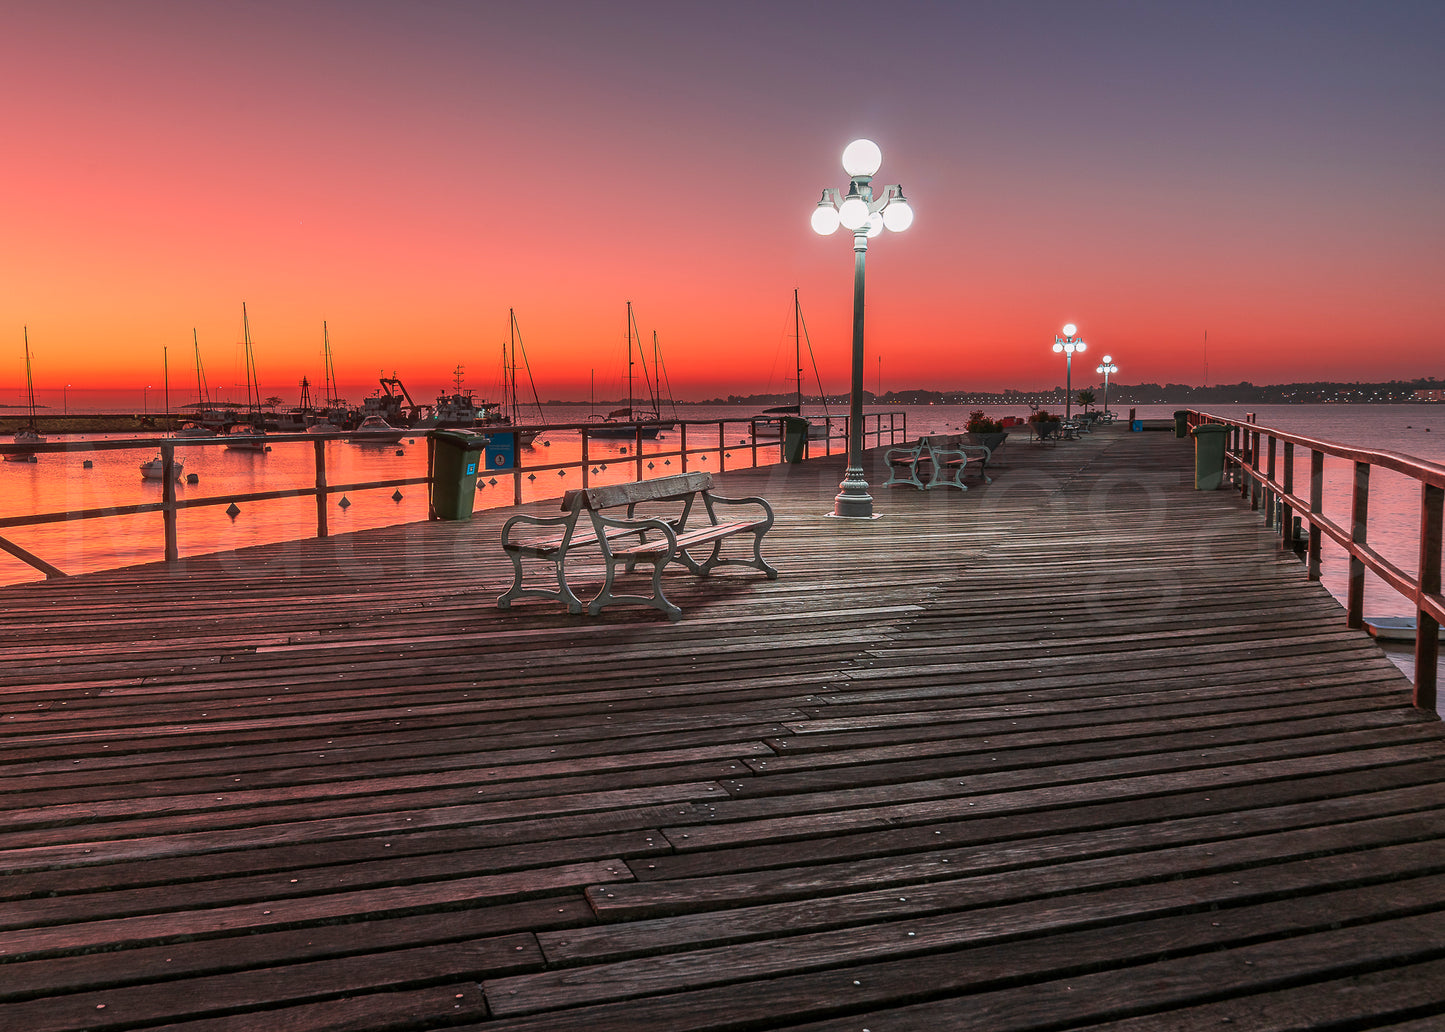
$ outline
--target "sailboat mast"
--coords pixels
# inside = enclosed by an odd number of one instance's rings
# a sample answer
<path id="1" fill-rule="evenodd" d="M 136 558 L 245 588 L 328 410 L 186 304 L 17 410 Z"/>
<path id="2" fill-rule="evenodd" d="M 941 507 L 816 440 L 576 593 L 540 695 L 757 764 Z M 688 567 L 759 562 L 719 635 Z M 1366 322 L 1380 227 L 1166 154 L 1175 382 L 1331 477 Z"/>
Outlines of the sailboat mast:
<path id="1" fill-rule="evenodd" d="M 168 351 L 167 347 L 163 345 L 163 382 L 165 405 L 165 412 L 168 424 L 170 420 L 169 391 L 168 388 Z"/>
<path id="2" fill-rule="evenodd" d="M 632 332 L 633 322 L 631 302 L 627 301 L 627 344 L 628 348 L 627 365 L 627 396 L 628 416 L 632 416 L 631 410 L 633 405 L 632 372 Z"/>
<path id="3" fill-rule="evenodd" d="M 660 415 L 660 400 L 661 374 L 659 358 L 659 349 L 657 332 L 654 328 L 653 334 L 654 340 L 654 359 L 652 389 L 652 410 L 654 414 Z"/>
<path id="4" fill-rule="evenodd" d="M 795 359 L 797 391 L 796 398 L 798 407 L 797 414 L 801 416 L 803 403 L 801 353 L 801 326 L 799 301 L 797 287 L 794 292 L 795 322 Z"/>
<path id="5" fill-rule="evenodd" d="M 31 427 L 35 425 L 36 416 L 30 353 L 28 347 L 28 326 L 23 326 L 26 366 L 27 392 Z"/>
<path id="6" fill-rule="evenodd" d="M 508 353 L 505 357 L 504 371 L 506 375 L 506 387 L 509 393 L 509 417 L 514 424 L 518 421 L 517 402 L 516 373 L 516 325 L 515 312 L 514 308 L 509 308 L 509 326 L 510 344 Z"/>
<path id="7" fill-rule="evenodd" d="M 259 394 L 259 386 L 256 382 L 253 352 L 249 329 L 248 316 L 245 303 L 243 301 L 243 333 L 245 365 L 247 380 L 247 404 L 254 421 L 259 418 L 260 399 Z"/>

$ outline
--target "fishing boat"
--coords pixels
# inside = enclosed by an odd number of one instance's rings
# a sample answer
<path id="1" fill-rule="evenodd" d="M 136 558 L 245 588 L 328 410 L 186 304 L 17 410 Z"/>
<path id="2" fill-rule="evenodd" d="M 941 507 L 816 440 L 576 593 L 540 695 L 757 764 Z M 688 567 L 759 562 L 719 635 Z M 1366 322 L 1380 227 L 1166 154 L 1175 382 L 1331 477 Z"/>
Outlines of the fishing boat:
<path id="1" fill-rule="evenodd" d="M 143 479 L 150 480 L 163 480 L 165 476 L 165 462 L 163 452 L 147 462 L 140 464 L 140 471 Z M 165 411 L 169 420 L 170 414 L 168 383 L 168 363 L 166 357 L 166 349 L 163 348 L 163 379 L 165 395 Z M 183 461 L 173 454 L 171 464 L 172 475 L 176 479 L 180 479 L 183 474 Z"/>
<path id="2" fill-rule="evenodd" d="M 793 404 L 766 408 L 761 416 L 751 421 L 751 432 L 754 437 L 774 439 L 782 437 L 782 419 L 787 416 L 802 416 L 803 396 L 803 368 L 801 364 L 802 343 L 806 340 L 811 360 L 813 356 L 810 342 L 807 338 L 801 314 L 797 289 L 794 290 L 796 399 Z M 823 423 L 808 422 L 807 435 L 810 440 L 824 440 L 829 434 L 828 415 L 825 402 Z M 819 395 L 826 397 L 819 382 Z"/>
<path id="3" fill-rule="evenodd" d="M 262 428 L 261 401 L 246 307 L 243 301 L 243 325 L 244 353 L 247 381 L 247 403 L 248 413 L 247 422 L 234 425 L 227 436 L 227 450 L 258 452 L 266 450 L 265 432 Z"/>
<path id="4" fill-rule="evenodd" d="M 469 428 L 500 421 L 500 406 L 494 402 L 476 399 L 474 391 L 463 388 L 463 366 L 457 365 L 453 371 L 454 391 L 449 394 L 441 392 L 432 406 L 417 418 L 411 421 L 412 426 L 418 428 Z M 367 412 L 373 414 L 386 416 L 386 412 Z"/>
<path id="5" fill-rule="evenodd" d="M 649 439 L 656 438 L 663 429 L 671 429 L 674 424 L 660 419 L 655 403 L 652 410 L 639 412 L 634 409 L 633 386 L 633 342 L 635 323 L 631 302 L 627 301 L 627 406 L 610 411 L 603 421 L 588 428 L 587 433 L 589 437 L 634 439 L 640 437 Z M 641 339 L 638 335 L 638 353 L 641 358 Z M 646 367 L 644 358 L 644 378 L 646 381 Z"/>
<path id="6" fill-rule="evenodd" d="M 356 444 L 398 444 L 408 432 L 407 428 L 399 428 L 391 426 L 381 416 L 374 416 L 365 417 L 352 433 L 348 440 Z M 328 430 L 337 429 L 329 424 L 317 424 L 310 429 L 324 428 Z"/>
<path id="7" fill-rule="evenodd" d="M 29 416 L 29 422 L 17 431 L 13 439 L 15 446 L 32 446 L 44 444 L 46 440 L 44 435 L 39 431 L 36 420 L 36 409 L 31 368 L 31 358 L 28 346 L 28 327 L 23 328 L 25 347 L 26 376 Z M 37 462 L 34 451 L 14 451 L 4 455 L 5 461 Z"/>

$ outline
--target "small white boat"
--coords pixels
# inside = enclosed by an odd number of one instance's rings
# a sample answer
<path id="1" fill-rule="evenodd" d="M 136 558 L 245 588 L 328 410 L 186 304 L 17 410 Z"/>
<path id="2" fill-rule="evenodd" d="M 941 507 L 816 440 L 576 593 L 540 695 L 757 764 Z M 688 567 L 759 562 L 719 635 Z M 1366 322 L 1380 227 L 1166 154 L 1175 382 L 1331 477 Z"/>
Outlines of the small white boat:
<path id="1" fill-rule="evenodd" d="M 358 444 L 398 444 L 409 431 L 405 428 L 392 427 L 382 416 L 374 415 L 365 418 L 352 433 L 350 440 Z"/>
<path id="2" fill-rule="evenodd" d="M 159 456 L 139 466 L 143 479 L 154 480 L 161 480 L 163 476 L 163 459 Z M 173 472 L 175 479 L 180 480 L 183 474 L 183 460 L 176 458 L 173 462 Z"/>
<path id="3" fill-rule="evenodd" d="M 263 451 L 267 448 L 265 431 L 250 425 L 239 425 L 232 428 L 226 439 L 226 446 L 228 450 Z"/>
<path id="4" fill-rule="evenodd" d="M 174 431 L 173 436 L 177 438 L 211 438 L 217 436 L 217 431 L 200 424 L 189 422 Z"/>
<path id="5" fill-rule="evenodd" d="M 1413 617 L 1366 617 L 1363 622 L 1369 634 L 1382 641 L 1415 641 L 1417 632 L 1417 620 Z M 1445 641 L 1445 627 L 1440 630 L 1440 638 Z"/>

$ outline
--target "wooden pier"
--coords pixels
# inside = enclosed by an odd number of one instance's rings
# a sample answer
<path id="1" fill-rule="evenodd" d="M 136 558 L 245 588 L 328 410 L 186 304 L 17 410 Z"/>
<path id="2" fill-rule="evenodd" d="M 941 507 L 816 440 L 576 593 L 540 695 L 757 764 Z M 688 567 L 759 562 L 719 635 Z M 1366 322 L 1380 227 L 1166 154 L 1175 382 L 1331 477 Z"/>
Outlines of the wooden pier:
<path id="1" fill-rule="evenodd" d="M 993 484 L 964 492 L 884 489 L 879 452 L 868 454 L 878 521 L 829 519 L 841 458 L 720 474 L 721 494 L 767 496 L 779 518 L 763 549 L 782 574 L 668 575 L 683 621 L 617 606 L 590 620 L 538 601 L 494 608 L 512 574 L 497 545 L 504 509 L 461 523 L 420 524 L 0 589 L 0 1028 L 28 1032 L 159 1029 L 175 1032 L 345 1032 L 463 1028 L 479 1032 L 806 1029 L 810 1032 L 1382 1029 L 1415 1032 L 1445 1028 L 1445 733 L 1436 717 L 1412 708 L 1410 684 L 1233 491 L 1194 492 L 1191 441 L 1112 428 L 1052 446 L 1011 439 Z"/>

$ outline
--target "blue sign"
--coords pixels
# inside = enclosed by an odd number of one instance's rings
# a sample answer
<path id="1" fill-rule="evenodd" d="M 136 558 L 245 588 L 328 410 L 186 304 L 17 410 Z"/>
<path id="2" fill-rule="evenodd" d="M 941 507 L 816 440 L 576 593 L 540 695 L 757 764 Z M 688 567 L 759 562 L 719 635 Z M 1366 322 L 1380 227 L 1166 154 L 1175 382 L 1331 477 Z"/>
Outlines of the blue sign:
<path id="1" fill-rule="evenodd" d="M 510 432 L 495 432 L 487 435 L 485 449 L 486 466 L 488 470 L 504 470 L 513 468 L 515 464 L 516 452 L 515 434 Z"/>

